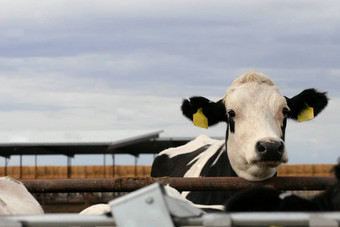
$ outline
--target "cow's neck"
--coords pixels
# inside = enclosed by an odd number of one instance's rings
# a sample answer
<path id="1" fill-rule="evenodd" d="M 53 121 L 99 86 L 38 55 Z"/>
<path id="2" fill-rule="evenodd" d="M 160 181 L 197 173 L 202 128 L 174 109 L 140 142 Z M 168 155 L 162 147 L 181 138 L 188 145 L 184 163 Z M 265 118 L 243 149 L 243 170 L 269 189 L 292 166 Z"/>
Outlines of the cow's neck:
<path id="1" fill-rule="evenodd" d="M 225 151 L 227 155 L 228 161 L 228 167 L 226 172 L 228 177 L 237 177 L 237 175 L 231 166 L 228 155 L 227 150 L 226 148 L 226 151 Z"/>
<path id="2" fill-rule="evenodd" d="M 227 147 L 229 146 L 227 146 L 229 134 L 229 127 L 230 127 L 228 123 L 227 126 L 225 141 L 225 158 L 224 162 L 227 163 L 226 175 L 224 176 L 236 177 L 238 176 L 234 170 L 233 169 L 230 163 L 230 161 L 228 156 Z"/>
<path id="3" fill-rule="evenodd" d="M 233 169 L 230 163 L 229 156 L 228 158 L 227 146 L 227 142 L 226 140 L 225 147 L 225 152 L 226 156 L 225 160 L 226 158 L 225 162 L 227 163 L 226 176 L 231 177 L 237 177 L 237 175 L 235 171 Z"/>
<path id="4" fill-rule="evenodd" d="M 237 175 L 233 169 L 232 168 L 228 157 L 227 150 L 225 145 L 223 145 L 216 153 L 213 157 L 211 157 L 202 170 L 200 176 L 209 177 L 236 177 Z"/>
<path id="5" fill-rule="evenodd" d="M 217 160 L 215 159 L 211 159 L 216 161 L 213 166 L 208 164 L 209 168 L 204 168 L 202 172 L 201 176 L 208 177 L 236 177 L 237 175 L 231 166 L 227 153 L 226 144 L 225 144 L 219 149 L 223 149 L 215 154 L 220 154 Z M 186 198 L 196 204 L 209 205 L 222 205 L 236 192 L 234 191 L 223 190 L 225 191 L 194 191 L 187 194 Z M 203 171 L 208 170 L 205 172 Z"/>

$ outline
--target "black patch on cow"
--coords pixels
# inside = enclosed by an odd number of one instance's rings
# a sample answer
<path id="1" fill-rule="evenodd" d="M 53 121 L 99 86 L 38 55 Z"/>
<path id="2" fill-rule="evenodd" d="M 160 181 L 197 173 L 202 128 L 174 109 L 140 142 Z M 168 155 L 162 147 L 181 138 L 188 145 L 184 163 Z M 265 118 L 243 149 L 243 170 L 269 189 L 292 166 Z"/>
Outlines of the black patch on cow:
<path id="1" fill-rule="evenodd" d="M 247 189 L 237 193 L 228 200 L 225 205 L 225 210 L 234 212 L 247 211 L 262 211 L 275 210 L 279 206 L 280 200 L 279 196 L 281 192 L 270 188 L 261 187 L 255 188 Z M 266 200 L 263 200 L 263 197 L 266 197 Z"/>
<path id="2" fill-rule="evenodd" d="M 210 101 L 210 100 L 200 96 L 196 96 L 198 97 L 192 97 L 189 99 L 184 99 L 181 108 L 183 115 L 192 121 L 193 119 L 193 114 L 195 114 L 199 108 L 203 108 L 202 109 L 203 114 L 207 117 L 208 121 L 208 125 L 211 126 L 216 124 L 220 122 L 225 122 L 226 120 L 225 115 L 226 117 L 226 111 L 225 106 L 222 100 L 219 101 L 215 103 L 215 102 Z"/>
<path id="3" fill-rule="evenodd" d="M 281 127 L 282 134 L 281 138 L 284 142 L 285 140 L 285 134 L 287 122 L 287 118 L 285 117 L 283 121 L 283 125 Z"/>
<path id="4" fill-rule="evenodd" d="M 228 124 L 230 129 L 231 134 L 232 133 L 235 133 L 235 122 L 233 118 L 229 118 L 228 122 L 230 123 Z"/>
<path id="5" fill-rule="evenodd" d="M 235 191 L 201 191 L 203 192 L 197 191 L 193 191 L 189 193 L 186 198 L 196 204 L 207 205 L 223 205 L 224 202 L 228 200 L 231 196 L 235 194 Z"/>
<path id="6" fill-rule="evenodd" d="M 216 177 L 216 176 L 220 177 L 224 176 L 233 177 L 238 175 L 235 172 L 231 167 L 227 152 L 224 145 L 208 160 L 206 164 L 203 168 L 200 175 L 202 177 Z M 217 162 L 213 165 L 212 165 L 215 161 Z M 220 157 L 218 157 L 218 156 L 220 153 Z M 217 156 L 219 160 L 217 160 Z"/>
<path id="7" fill-rule="evenodd" d="M 226 132 L 226 136 L 225 141 L 226 139 L 226 145 L 229 137 L 229 131 L 230 129 L 231 133 L 235 133 L 235 123 L 233 119 L 230 119 L 230 116 L 229 118 L 227 114 L 226 117 L 227 127 Z"/>
<path id="8" fill-rule="evenodd" d="M 340 161 L 334 168 L 336 179 L 337 177 L 337 183 L 331 186 L 325 191 L 318 195 L 312 199 L 315 203 L 317 203 L 321 211 L 340 211 Z"/>
<path id="9" fill-rule="evenodd" d="M 231 212 L 238 212 L 261 211 L 315 211 L 319 210 L 318 206 L 316 202 L 301 198 L 297 196 L 293 195 L 287 197 L 283 199 L 280 198 L 281 191 L 272 188 L 262 187 L 256 187 L 254 188 L 247 189 L 237 193 L 233 196 L 226 202 L 225 207 L 226 211 Z"/>
<path id="10" fill-rule="evenodd" d="M 335 175 L 338 181 L 340 181 L 340 158 L 338 158 L 338 163 L 339 161 L 338 165 L 336 165 L 333 169 L 333 170 L 335 173 Z"/>
<path id="11" fill-rule="evenodd" d="M 229 138 L 229 124 L 227 124 L 226 134 L 225 139 L 226 142 L 225 143 L 227 146 L 227 142 Z"/>
<path id="12" fill-rule="evenodd" d="M 227 201 L 225 206 L 225 210 L 229 212 L 252 211 L 340 211 L 340 163 L 334 168 L 335 172 L 335 176 L 337 177 L 337 182 L 326 190 L 313 198 L 309 199 L 302 198 L 295 195 L 291 195 L 284 198 L 280 198 L 281 191 L 275 189 L 264 187 L 259 187 L 247 189 L 237 193 L 228 200 Z"/>
<path id="13" fill-rule="evenodd" d="M 310 107 L 313 107 L 314 111 L 314 116 L 316 116 L 326 107 L 328 103 L 328 99 L 327 94 L 326 92 L 319 92 L 312 88 L 311 89 L 307 89 L 303 91 L 299 94 L 291 98 L 289 98 L 285 97 L 290 110 L 288 113 L 288 117 L 292 119 L 297 120 L 298 116 L 303 110 L 307 108 L 306 104 Z"/>
<path id="14" fill-rule="evenodd" d="M 226 115 L 227 123 L 228 125 L 231 133 L 235 133 L 235 114 L 234 110 L 228 110 L 227 112 L 229 113 Z"/>
<path id="15" fill-rule="evenodd" d="M 225 149 L 223 145 L 222 147 L 218 149 L 216 153 L 207 161 L 200 174 L 201 177 L 207 177 L 211 168 L 213 163 L 216 159 L 220 153 L 223 148 L 223 150 Z M 212 175 L 215 176 L 217 175 Z"/>
<path id="16" fill-rule="evenodd" d="M 211 157 L 203 168 L 200 176 L 205 177 L 237 177 L 237 175 L 232 168 L 226 150 L 224 146 L 219 149 L 219 151 Z M 198 191 L 193 191 L 188 194 L 186 198 L 196 204 L 211 205 L 221 205 L 231 196 L 236 192 L 230 191 L 206 191 L 202 192 Z M 214 165 L 211 165 L 214 163 L 220 152 L 222 152 L 220 156 Z"/>
<path id="17" fill-rule="evenodd" d="M 186 172 L 190 169 L 192 165 L 194 165 L 196 161 L 193 161 L 193 162 L 189 164 L 190 160 L 191 161 L 200 154 L 205 151 L 210 147 L 210 145 L 206 145 L 202 147 L 189 153 L 187 153 L 175 156 L 171 158 L 166 154 L 161 155 L 156 157 L 152 165 L 151 173 L 151 177 L 162 177 L 166 176 L 173 177 L 183 177 Z"/>

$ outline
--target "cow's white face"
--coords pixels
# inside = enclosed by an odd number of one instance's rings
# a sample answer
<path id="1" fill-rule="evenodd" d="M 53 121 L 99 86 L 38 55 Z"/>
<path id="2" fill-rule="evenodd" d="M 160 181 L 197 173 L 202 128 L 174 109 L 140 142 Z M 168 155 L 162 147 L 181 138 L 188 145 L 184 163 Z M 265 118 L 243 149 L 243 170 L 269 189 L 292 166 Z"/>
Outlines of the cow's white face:
<path id="1" fill-rule="evenodd" d="M 227 149 L 230 162 L 237 175 L 248 180 L 256 181 L 266 179 L 272 177 L 277 171 L 280 164 L 288 161 L 284 140 L 284 134 L 286 117 L 286 113 L 289 109 L 285 98 L 280 93 L 278 89 L 269 78 L 259 75 L 262 82 L 256 81 L 242 81 L 236 80 L 226 94 L 223 100 L 226 107 L 228 120 L 227 145 Z"/>

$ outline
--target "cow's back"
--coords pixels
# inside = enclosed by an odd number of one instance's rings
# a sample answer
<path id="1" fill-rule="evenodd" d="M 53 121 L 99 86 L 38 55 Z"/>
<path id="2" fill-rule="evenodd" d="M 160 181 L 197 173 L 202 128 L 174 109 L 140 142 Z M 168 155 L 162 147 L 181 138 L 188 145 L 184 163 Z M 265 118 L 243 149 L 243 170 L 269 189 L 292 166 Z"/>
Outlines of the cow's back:
<path id="1" fill-rule="evenodd" d="M 223 152 L 224 146 L 225 141 L 212 139 L 205 135 L 201 135 L 184 145 L 178 147 L 172 148 L 167 149 L 159 153 L 153 163 L 152 167 L 151 176 L 154 177 L 161 177 L 165 176 L 174 177 L 198 177 L 202 175 L 202 171 L 207 163 L 211 162 L 210 164 L 216 160 L 221 152 Z"/>

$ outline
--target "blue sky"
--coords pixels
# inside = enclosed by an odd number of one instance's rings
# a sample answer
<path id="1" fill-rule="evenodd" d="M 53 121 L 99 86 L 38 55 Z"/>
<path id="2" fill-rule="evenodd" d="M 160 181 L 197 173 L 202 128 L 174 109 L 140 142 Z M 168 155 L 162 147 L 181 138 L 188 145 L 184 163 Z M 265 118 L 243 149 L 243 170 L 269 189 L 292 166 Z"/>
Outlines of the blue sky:
<path id="1" fill-rule="evenodd" d="M 322 91 L 327 91 L 331 100 L 327 109 L 317 118 L 312 121 L 299 124 L 294 122 L 288 122 L 286 139 L 291 163 L 334 163 L 340 154 L 337 144 L 339 140 L 340 87 L 340 5 L 335 1 L 200 1 L 154 1 L 112 1 L 100 0 L 96 1 L 74 0 L 46 1 L 30 0 L 14 1 L 2 0 L 0 6 L 0 130 L 7 132 L 38 130 L 150 130 L 164 130 L 163 137 L 194 137 L 200 134 L 223 137 L 225 133 L 225 124 L 206 130 L 195 127 L 181 115 L 179 107 L 183 98 L 200 95 L 216 100 L 220 99 L 235 78 L 252 69 L 267 75 L 279 86 L 283 95 L 294 96 L 306 88 L 315 87 Z"/>

